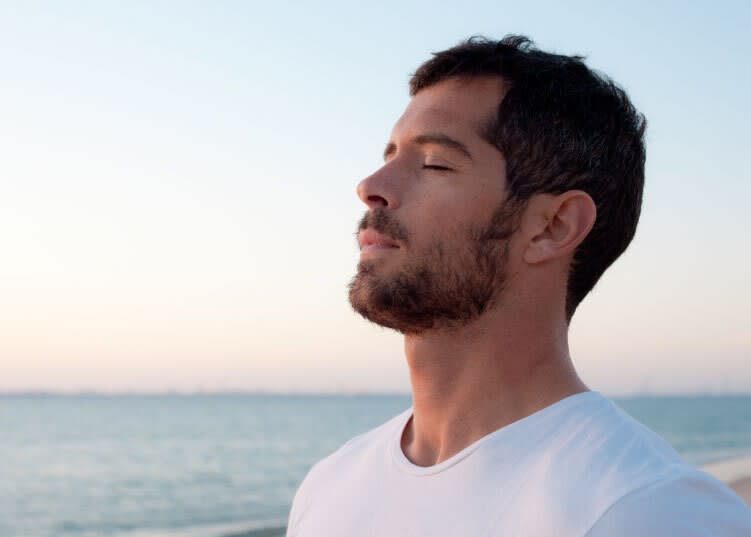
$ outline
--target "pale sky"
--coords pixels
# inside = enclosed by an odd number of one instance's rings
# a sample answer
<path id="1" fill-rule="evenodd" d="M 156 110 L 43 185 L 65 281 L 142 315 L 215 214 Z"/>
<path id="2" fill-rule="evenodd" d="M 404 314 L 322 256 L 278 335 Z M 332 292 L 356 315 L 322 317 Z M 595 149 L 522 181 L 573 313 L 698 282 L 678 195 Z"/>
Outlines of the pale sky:
<path id="1" fill-rule="evenodd" d="M 460 2 L 156 2 L 1 2 L 0 10 L 0 391 L 42 390 L 153 391 L 172 390 L 407 391 L 408 383 L 400 335 L 367 323 L 350 310 L 345 291 L 359 258 L 353 232 L 366 207 L 355 196 L 356 183 L 377 168 L 392 125 L 408 102 L 407 79 L 429 55 L 476 33 L 498 38 L 508 33 L 525 33 L 547 51 L 587 55 L 588 63 L 621 83 L 648 120 L 647 182 L 642 217 L 635 241 L 579 308 L 571 329 L 571 354 L 586 383 L 607 394 L 751 391 L 750 265 L 751 179 L 748 168 L 751 3 L 743 2 L 639 2 L 620 2 Z"/>

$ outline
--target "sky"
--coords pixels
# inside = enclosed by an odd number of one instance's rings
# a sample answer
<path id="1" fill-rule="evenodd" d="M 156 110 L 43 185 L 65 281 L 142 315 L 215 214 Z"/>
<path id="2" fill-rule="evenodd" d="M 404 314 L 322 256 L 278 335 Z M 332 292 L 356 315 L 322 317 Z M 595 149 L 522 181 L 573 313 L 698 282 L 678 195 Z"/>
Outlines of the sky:
<path id="1" fill-rule="evenodd" d="M 749 249 L 751 178 L 748 170 L 749 72 L 751 5 L 746 2 L 633 2 L 375 2 L 0 2 L 0 391 L 127 392 L 181 391 L 402 392 L 410 390 L 400 335 L 368 323 L 350 310 L 346 289 L 359 259 L 353 231 L 366 208 L 354 193 L 357 183 L 378 168 L 392 126 L 408 102 L 408 76 L 433 53 L 478 33 L 497 39 L 508 33 L 526 34 L 543 50 L 587 56 L 587 64 L 618 81 L 647 118 L 647 176 L 642 216 L 635 240 L 578 309 L 570 330 L 571 356 L 588 386 L 608 394 L 751 392 L 751 256 Z"/>

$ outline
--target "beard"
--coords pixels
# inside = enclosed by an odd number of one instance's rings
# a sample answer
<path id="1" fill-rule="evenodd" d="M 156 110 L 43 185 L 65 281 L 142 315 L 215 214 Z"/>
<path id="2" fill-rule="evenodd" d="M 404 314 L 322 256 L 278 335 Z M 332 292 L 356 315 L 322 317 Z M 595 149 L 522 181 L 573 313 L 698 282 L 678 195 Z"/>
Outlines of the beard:
<path id="1" fill-rule="evenodd" d="M 452 239 L 435 238 L 422 252 L 413 252 L 408 247 L 407 256 L 401 266 L 389 272 L 378 268 L 379 259 L 362 260 L 358 265 L 356 274 L 349 284 L 349 300 L 353 309 L 367 320 L 384 327 L 393 329 L 403 334 L 417 334 L 434 329 L 456 329 L 467 325 L 495 305 L 503 290 L 507 279 L 507 264 L 510 238 L 515 230 L 517 210 L 509 201 L 498 207 L 486 225 L 478 227 L 465 227 Z M 409 234 L 381 207 L 364 214 L 357 231 L 369 228 L 409 245 Z"/>

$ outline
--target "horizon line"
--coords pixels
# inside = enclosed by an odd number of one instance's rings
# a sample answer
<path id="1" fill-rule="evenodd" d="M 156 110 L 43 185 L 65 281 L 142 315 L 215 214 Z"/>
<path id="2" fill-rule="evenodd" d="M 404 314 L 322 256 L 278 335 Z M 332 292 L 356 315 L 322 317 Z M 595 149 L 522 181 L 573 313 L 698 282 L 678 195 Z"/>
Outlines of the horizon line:
<path id="1" fill-rule="evenodd" d="M 396 390 L 392 391 L 384 390 L 367 391 L 363 390 L 344 391 L 314 390 L 254 390 L 250 389 L 228 390 L 217 390 L 213 389 L 199 390 L 182 390 L 178 389 L 158 390 L 102 390 L 92 389 L 70 390 L 31 390 L 0 390 L 0 397 L 4 398 L 17 397 L 162 397 L 166 396 L 183 397 L 242 396 L 296 397 L 365 397 L 369 396 L 382 397 L 412 397 L 412 392 Z M 751 391 L 739 390 L 718 391 L 702 390 L 680 392 L 639 390 L 602 395 L 614 398 L 655 397 L 751 397 Z"/>

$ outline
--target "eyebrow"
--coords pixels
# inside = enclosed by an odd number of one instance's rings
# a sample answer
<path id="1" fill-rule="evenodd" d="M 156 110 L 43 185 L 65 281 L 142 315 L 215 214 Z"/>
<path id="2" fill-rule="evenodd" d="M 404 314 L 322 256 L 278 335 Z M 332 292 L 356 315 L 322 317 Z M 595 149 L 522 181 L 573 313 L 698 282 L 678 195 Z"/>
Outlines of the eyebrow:
<path id="1" fill-rule="evenodd" d="M 424 145 L 433 144 L 440 145 L 459 152 L 471 160 L 474 159 L 466 145 L 459 141 L 447 135 L 439 133 L 429 133 L 427 134 L 419 135 L 413 139 L 413 143 L 420 145 Z M 396 151 L 396 146 L 393 142 L 389 142 L 386 146 L 384 150 L 383 156 L 385 160 Z"/>

